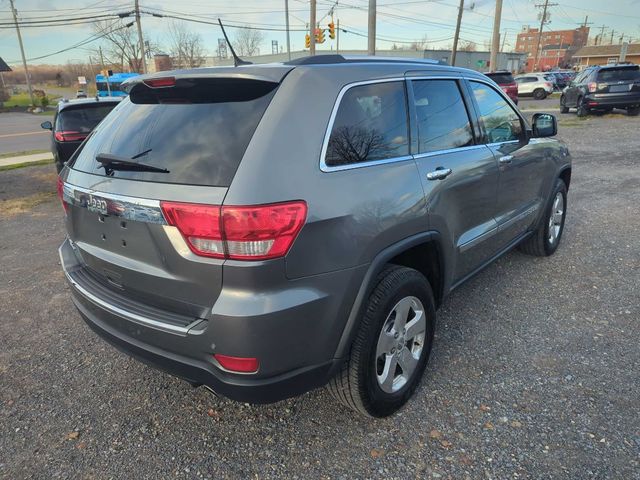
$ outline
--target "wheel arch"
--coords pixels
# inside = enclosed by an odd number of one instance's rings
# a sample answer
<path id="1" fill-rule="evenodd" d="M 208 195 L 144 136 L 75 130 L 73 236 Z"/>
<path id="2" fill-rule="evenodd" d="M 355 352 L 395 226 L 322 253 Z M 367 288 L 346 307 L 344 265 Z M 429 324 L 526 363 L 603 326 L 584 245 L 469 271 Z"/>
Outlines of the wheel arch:
<path id="1" fill-rule="evenodd" d="M 343 358 L 348 354 L 349 348 L 353 340 L 363 308 L 369 295 L 375 286 L 375 282 L 378 276 L 388 264 L 396 264 L 416 269 L 422 273 L 428 280 L 433 291 L 436 307 L 440 306 L 445 294 L 445 258 L 441 243 L 441 235 L 435 231 L 427 231 L 406 238 L 386 248 L 377 254 L 371 262 L 356 296 L 334 356 L 336 358 Z"/>
<path id="2" fill-rule="evenodd" d="M 567 166 L 559 173 L 559 177 L 565 184 L 567 188 L 567 192 L 569 189 L 571 178 L 572 170 L 571 166 Z"/>

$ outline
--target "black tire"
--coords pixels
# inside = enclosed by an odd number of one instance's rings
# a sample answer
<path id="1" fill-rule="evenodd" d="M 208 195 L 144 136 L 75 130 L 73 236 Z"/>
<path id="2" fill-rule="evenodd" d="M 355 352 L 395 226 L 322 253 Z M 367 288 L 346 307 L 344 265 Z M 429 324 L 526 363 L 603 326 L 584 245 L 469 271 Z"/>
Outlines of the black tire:
<path id="1" fill-rule="evenodd" d="M 56 161 L 54 162 L 57 173 L 60 174 L 61 170 L 64 168 L 64 164 L 60 162 Z"/>
<path id="2" fill-rule="evenodd" d="M 632 116 L 636 116 L 640 114 L 640 107 L 636 106 L 637 107 L 631 107 L 627 109 L 627 115 Z"/>
<path id="3" fill-rule="evenodd" d="M 420 382 L 430 354 L 435 326 L 435 304 L 432 291 L 428 281 L 421 273 L 411 268 L 390 265 L 378 276 L 376 285 L 368 299 L 358 330 L 347 360 L 338 373 L 329 383 L 327 387 L 332 396 L 344 405 L 364 415 L 375 417 L 383 417 L 393 414 L 407 402 Z M 414 370 L 403 386 L 393 393 L 384 392 L 378 381 L 376 370 L 377 366 L 376 349 L 383 329 L 388 323 L 395 306 L 408 297 L 415 297 L 422 303 L 426 324 L 421 352 Z"/>
<path id="4" fill-rule="evenodd" d="M 564 95 L 563 94 L 560 98 L 560 113 L 563 114 L 569 113 L 569 107 L 566 106 L 566 100 Z"/>
<path id="5" fill-rule="evenodd" d="M 520 244 L 519 248 L 523 253 L 535 256 L 550 256 L 556 251 L 560 243 L 564 227 L 567 209 L 567 189 L 565 184 L 562 179 L 557 179 L 555 186 L 546 207 L 545 213 L 539 225 L 532 235 Z M 559 226 L 559 232 L 554 241 L 550 241 L 550 222 L 554 209 L 554 202 L 557 194 L 561 194 L 563 203 L 563 210 Z"/>
<path id="6" fill-rule="evenodd" d="M 578 117 L 584 117 L 588 115 L 589 114 L 589 110 L 582 98 L 579 98 L 577 104 L 577 109 L 576 113 Z"/>
<path id="7" fill-rule="evenodd" d="M 533 93 L 534 98 L 538 100 L 542 100 L 546 98 L 547 97 L 547 93 L 544 89 L 538 88 L 539 89 L 535 89 Z"/>

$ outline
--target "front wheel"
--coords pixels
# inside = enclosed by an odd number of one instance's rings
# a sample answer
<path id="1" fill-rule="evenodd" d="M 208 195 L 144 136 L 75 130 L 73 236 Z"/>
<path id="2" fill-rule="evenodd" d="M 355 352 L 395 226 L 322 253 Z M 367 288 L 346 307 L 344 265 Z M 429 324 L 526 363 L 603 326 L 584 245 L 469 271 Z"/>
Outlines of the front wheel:
<path id="1" fill-rule="evenodd" d="M 632 116 L 636 116 L 640 114 L 640 107 L 636 106 L 637 107 L 631 107 L 627 109 L 627 115 Z"/>
<path id="2" fill-rule="evenodd" d="M 420 272 L 410 268 L 391 265 L 377 278 L 377 283 L 366 304 L 366 308 L 348 358 L 341 370 L 328 385 L 329 392 L 344 405 L 364 415 L 375 417 L 385 417 L 397 411 L 407 402 L 420 382 L 430 354 L 435 326 L 435 304 L 432 291 L 428 281 Z"/>
<path id="3" fill-rule="evenodd" d="M 544 216 L 541 222 L 532 235 L 519 245 L 519 249 L 526 254 L 537 256 L 551 256 L 557 249 L 561 239 L 564 227 L 567 207 L 567 189 L 563 179 L 557 179 L 551 198 Z"/>
<path id="4" fill-rule="evenodd" d="M 547 96 L 547 92 L 543 89 L 539 89 L 541 88 L 534 90 L 533 94 L 534 98 L 538 100 L 542 100 L 546 98 Z"/>

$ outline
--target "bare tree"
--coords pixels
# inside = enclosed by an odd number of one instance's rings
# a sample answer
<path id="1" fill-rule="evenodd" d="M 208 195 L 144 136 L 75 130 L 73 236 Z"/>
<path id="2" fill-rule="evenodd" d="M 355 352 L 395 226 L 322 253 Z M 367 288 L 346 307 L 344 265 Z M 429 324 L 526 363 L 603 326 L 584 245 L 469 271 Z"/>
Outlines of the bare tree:
<path id="1" fill-rule="evenodd" d="M 249 56 L 247 57 L 258 55 L 260 50 L 260 45 L 264 40 L 264 35 L 260 30 L 246 29 L 240 29 L 234 38 L 233 43 L 234 49 L 239 56 Z"/>
<path id="2" fill-rule="evenodd" d="M 198 67 L 204 64 L 205 60 L 205 52 L 203 42 L 201 35 L 189 30 L 184 22 L 174 22 L 169 25 L 168 33 L 170 45 L 170 53 L 175 67 L 186 68 Z"/>
<path id="3" fill-rule="evenodd" d="M 463 40 L 460 45 L 459 47 L 459 51 L 472 52 L 478 51 L 477 50 L 477 45 L 475 42 L 471 41 L 465 41 Z"/>
<path id="4" fill-rule="evenodd" d="M 142 68 L 140 50 L 138 40 L 135 29 L 126 27 L 121 21 L 112 22 L 110 21 L 104 21 L 94 23 L 94 30 L 96 34 L 103 35 L 102 42 L 104 60 L 107 67 L 114 67 L 121 71 L 125 71 L 129 70 L 141 72 Z M 146 50 L 150 52 L 155 48 L 151 46 Z"/>
<path id="5" fill-rule="evenodd" d="M 428 44 L 427 35 L 425 34 L 421 39 L 407 44 L 398 45 L 394 43 L 391 48 L 393 50 L 399 50 L 408 51 L 406 50 L 418 51 L 425 50 Z"/>

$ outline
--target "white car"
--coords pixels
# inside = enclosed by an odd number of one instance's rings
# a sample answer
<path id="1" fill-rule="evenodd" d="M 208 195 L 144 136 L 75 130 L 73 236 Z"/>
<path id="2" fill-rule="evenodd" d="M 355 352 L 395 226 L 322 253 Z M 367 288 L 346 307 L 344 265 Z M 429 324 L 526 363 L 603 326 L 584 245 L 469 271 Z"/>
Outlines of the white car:
<path id="1" fill-rule="evenodd" d="M 532 96 L 536 99 L 541 100 L 545 98 L 554 91 L 554 79 L 549 74 L 539 73 L 530 73 L 516 76 L 515 80 L 518 86 L 518 94 L 521 96 Z"/>

